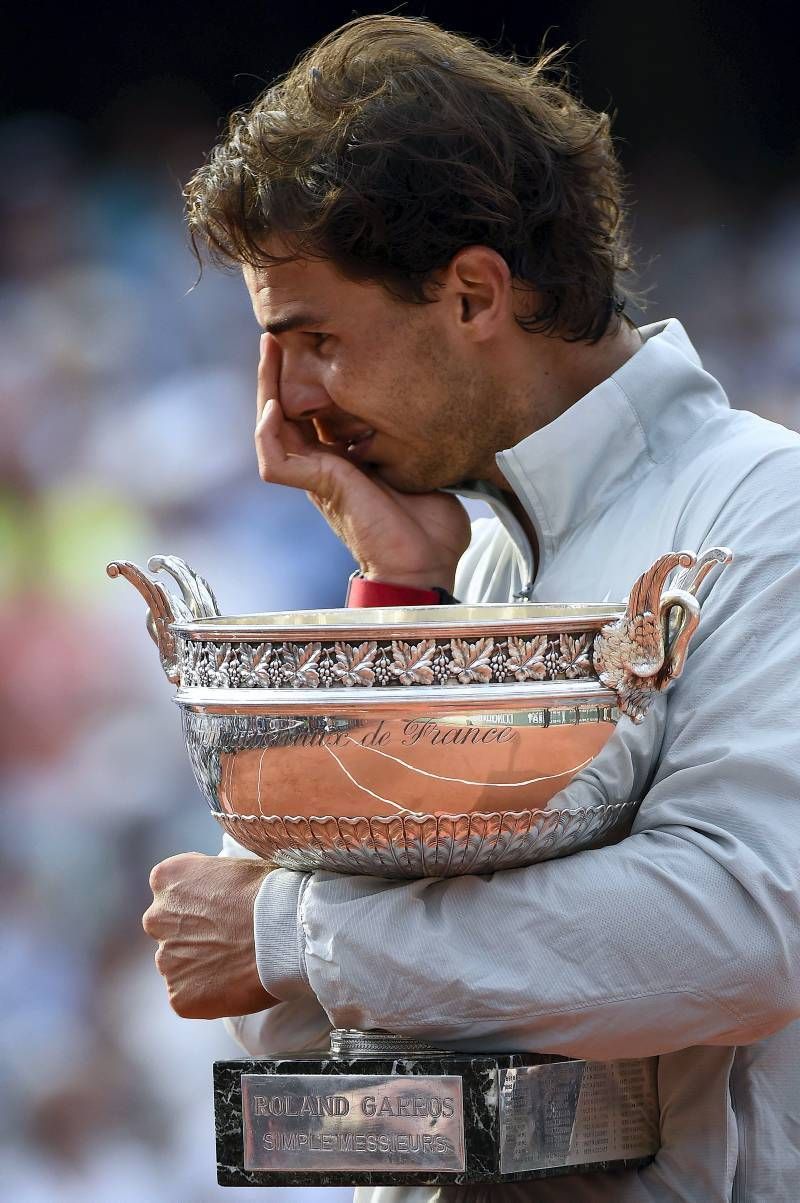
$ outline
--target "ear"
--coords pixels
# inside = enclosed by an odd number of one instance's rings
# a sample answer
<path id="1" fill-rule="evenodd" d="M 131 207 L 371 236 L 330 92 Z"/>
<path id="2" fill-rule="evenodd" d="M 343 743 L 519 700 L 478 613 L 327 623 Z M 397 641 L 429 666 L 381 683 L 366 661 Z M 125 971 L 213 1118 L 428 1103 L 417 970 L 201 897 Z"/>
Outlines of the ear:
<path id="1" fill-rule="evenodd" d="M 477 245 L 463 248 L 453 258 L 445 271 L 439 300 L 449 300 L 453 319 L 457 322 L 460 334 L 475 342 L 482 342 L 495 336 L 513 320 L 513 297 L 511 272 L 505 259 L 497 252 L 486 246 Z"/>

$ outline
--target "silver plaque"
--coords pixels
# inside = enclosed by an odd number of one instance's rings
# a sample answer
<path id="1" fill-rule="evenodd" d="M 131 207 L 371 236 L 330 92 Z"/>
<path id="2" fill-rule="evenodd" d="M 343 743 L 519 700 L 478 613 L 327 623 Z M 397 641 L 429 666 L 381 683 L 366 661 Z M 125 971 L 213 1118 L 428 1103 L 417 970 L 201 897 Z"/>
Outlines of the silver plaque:
<path id="1" fill-rule="evenodd" d="M 392 1171 L 463 1172 L 465 1168 L 462 1080 L 459 1076 L 268 1075 L 245 1074 L 241 1075 L 244 1169 L 278 1171 Z"/>
<path id="2" fill-rule="evenodd" d="M 500 1169 L 503 1174 L 652 1156 L 659 1148 L 659 1110 L 657 1088 L 657 1058 L 604 1063 L 580 1061 L 558 1062 L 501 1071 L 500 1114 Z"/>

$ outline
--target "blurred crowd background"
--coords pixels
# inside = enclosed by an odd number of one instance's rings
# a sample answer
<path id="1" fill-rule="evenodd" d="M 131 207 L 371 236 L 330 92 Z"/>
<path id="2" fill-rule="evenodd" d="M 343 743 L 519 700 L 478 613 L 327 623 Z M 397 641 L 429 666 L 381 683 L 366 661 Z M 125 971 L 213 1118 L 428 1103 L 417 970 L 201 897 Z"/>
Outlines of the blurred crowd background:
<path id="1" fill-rule="evenodd" d="M 250 99 L 306 45 L 353 14 L 344 4 L 306 5 L 289 19 L 268 6 L 233 4 L 221 16 L 208 4 L 110 8 L 89 31 L 35 9 L 42 30 L 23 30 L 0 125 L 0 861 L 0 1198 L 16 1203 L 191 1203 L 254 1196 L 215 1187 L 210 1065 L 215 1057 L 237 1054 L 221 1025 L 179 1020 L 170 1010 L 140 923 L 151 864 L 180 850 L 218 851 L 219 834 L 193 781 L 169 688 L 144 628 L 144 605 L 132 588 L 104 576 L 108 559 L 178 553 L 207 576 L 228 612 L 341 604 L 351 561 L 303 496 L 259 483 L 252 446 L 258 331 L 240 279 L 207 269 L 201 283 L 183 231 L 180 187 L 211 145 L 224 112 Z M 464 5 L 408 5 L 405 10 L 531 54 L 542 40 L 573 43 L 574 78 L 590 104 L 619 109 L 620 151 L 631 181 L 635 236 L 649 303 L 644 321 L 677 315 L 733 401 L 791 427 L 800 425 L 800 171 L 786 32 L 743 6 L 675 3 L 648 16 L 631 4 L 545 4 L 532 16 L 482 17 Z M 275 1194 L 276 1199 L 310 1198 L 307 1190 Z M 328 1203 L 351 1192 L 319 1191 Z"/>

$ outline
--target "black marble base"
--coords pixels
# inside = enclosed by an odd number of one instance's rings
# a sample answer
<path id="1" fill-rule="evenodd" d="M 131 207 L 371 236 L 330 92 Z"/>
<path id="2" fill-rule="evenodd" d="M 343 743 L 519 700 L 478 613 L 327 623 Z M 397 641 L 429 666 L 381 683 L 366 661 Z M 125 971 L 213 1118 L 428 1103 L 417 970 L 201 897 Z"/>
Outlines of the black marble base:
<path id="1" fill-rule="evenodd" d="M 407 1057 L 342 1054 L 326 1052 L 216 1062 L 214 1073 L 218 1183 L 223 1186 L 309 1185 L 318 1186 L 351 1185 L 455 1184 L 489 1182 L 511 1182 L 568 1174 L 631 1168 L 652 1161 L 652 1156 L 619 1156 L 542 1169 L 526 1169 L 522 1172 L 501 1172 L 501 1146 L 504 1140 L 508 1168 L 508 1133 L 501 1132 L 500 1091 L 504 1070 L 565 1062 L 564 1058 L 544 1055 L 516 1054 L 483 1056 L 453 1053 Z M 368 1075 L 372 1076 L 455 1075 L 462 1080 L 465 1165 L 463 1171 L 445 1172 L 428 1169 L 403 1170 L 396 1168 L 338 1171 L 327 1169 L 321 1154 L 318 1168 L 295 1170 L 246 1169 L 243 1127 L 242 1074 L 277 1075 Z M 547 1107 L 552 1105 L 545 1100 L 539 1112 L 539 1123 L 547 1122 Z M 606 1152 L 600 1143 L 590 1147 Z M 615 1153 L 622 1148 L 617 1140 Z"/>

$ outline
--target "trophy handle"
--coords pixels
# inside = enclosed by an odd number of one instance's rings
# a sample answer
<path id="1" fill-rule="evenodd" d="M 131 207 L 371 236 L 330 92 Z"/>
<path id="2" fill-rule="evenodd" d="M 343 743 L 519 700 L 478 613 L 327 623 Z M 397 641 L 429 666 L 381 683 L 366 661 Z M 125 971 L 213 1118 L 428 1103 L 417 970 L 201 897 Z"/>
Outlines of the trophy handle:
<path id="1" fill-rule="evenodd" d="M 733 558 L 733 554 L 730 549 L 723 547 L 715 547 L 706 550 L 697 557 L 694 564 L 680 573 L 672 583 L 675 589 L 686 591 L 696 596 L 701 585 L 713 568 L 729 564 Z"/>
<path id="2" fill-rule="evenodd" d="M 686 590 L 670 589 L 662 594 L 659 610 L 662 622 L 662 627 L 665 649 L 663 665 L 653 680 L 654 687 L 659 690 L 666 688 L 670 681 L 678 678 L 682 673 L 689 645 L 700 621 L 700 604 L 695 596 Z"/>
<path id="3" fill-rule="evenodd" d="M 148 561 L 148 569 L 152 572 L 162 571 L 172 576 L 180 588 L 183 600 L 192 617 L 200 619 L 205 618 L 219 617 L 221 613 L 215 595 L 206 580 L 197 573 L 183 560 L 174 556 L 154 555 Z"/>
<path id="4" fill-rule="evenodd" d="M 112 578 L 122 576 L 134 586 L 144 599 L 148 607 L 146 619 L 147 630 L 158 648 L 163 670 L 171 683 L 178 684 L 180 679 L 176 640 L 172 628 L 172 623 L 190 621 L 195 618 L 219 617 L 220 613 L 216 599 L 208 583 L 179 558 L 172 556 L 153 556 L 148 562 L 148 569 L 153 572 L 161 570 L 171 575 L 180 587 L 181 596 L 167 592 L 159 582 L 153 580 L 137 565 L 130 561 L 112 561 L 107 566 L 107 575 Z"/>
<path id="5" fill-rule="evenodd" d="M 618 693 L 620 710 L 638 724 L 643 720 L 656 693 L 660 692 L 681 675 L 691 639 L 699 624 L 701 604 L 696 597 L 697 590 L 714 567 L 724 567 L 734 558 L 728 548 L 711 548 L 698 556 L 690 552 L 671 552 L 661 557 L 636 583 L 631 591 L 625 615 L 603 627 L 594 642 L 593 661 L 600 680 Z M 666 580 L 676 568 L 683 569 L 670 589 L 665 589 Z"/>

